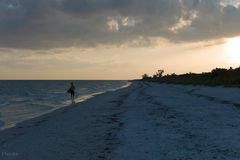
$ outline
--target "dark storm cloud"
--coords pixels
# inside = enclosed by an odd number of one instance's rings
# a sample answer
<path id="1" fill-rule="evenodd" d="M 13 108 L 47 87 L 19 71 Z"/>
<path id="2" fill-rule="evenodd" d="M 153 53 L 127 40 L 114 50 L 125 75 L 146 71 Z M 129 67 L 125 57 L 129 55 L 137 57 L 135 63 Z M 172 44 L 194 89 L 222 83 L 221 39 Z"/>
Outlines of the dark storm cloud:
<path id="1" fill-rule="evenodd" d="M 119 45 L 129 43 L 133 41 L 143 41 L 151 43 L 151 38 L 162 38 L 170 40 L 174 42 L 185 41 L 198 41 L 221 38 L 229 36 L 240 35 L 240 8 L 238 7 L 239 1 L 215 0 L 38 0 L 0 0 L 0 47 L 5 48 L 38 48 L 36 49 L 48 48 L 78 46 L 92 46 L 104 44 L 115 45 Z"/>

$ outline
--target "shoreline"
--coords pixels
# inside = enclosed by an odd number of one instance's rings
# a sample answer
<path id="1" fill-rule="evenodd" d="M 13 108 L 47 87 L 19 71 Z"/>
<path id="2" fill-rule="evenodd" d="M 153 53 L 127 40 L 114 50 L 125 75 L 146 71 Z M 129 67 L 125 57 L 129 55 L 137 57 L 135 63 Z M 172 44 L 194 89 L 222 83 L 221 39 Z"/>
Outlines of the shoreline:
<path id="1" fill-rule="evenodd" d="M 140 82 L 135 82 L 127 88 L 99 95 L 84 102 L 79 104 L 57 110 L 51 113 L 18 125 L 15 127 L 0 132 L 0 150 L 2 159 L 23 160 L 63 160 L 67 159 L 88 160 L 126 160 L 138 159 L 147 160 L 151 159 L 156 160 L 160 159 L 164 160 L 175 159 L 216 159 L 220 160 L 229 159 L 240 159 L 240 139 L 238 135 L 240 134 L 240 110 L 232 105 L 240 102 L 239 98 L 240 92 L 240 88 L 230 89 L 218 87 L 210 87 L 158 84 L 154 83 Z"/>
<path id="2" fill-rule="evenodd" d="M 109 153 L 111 148 L 117 144 L 116 133 L 123 124 L 119 121 L 119 117 L 124 110 L 120 107 L 123 100 L 135 89 L 137 84 L 131 84 L 130 86 L 114 91 L 109 91 L 105 93 L 97 95 L 83 102 L 66 107 L 61 108 L 41 116 L 18 123 L 16 126 L 0 131 L 0 151 L 3 155 L 9 152 L 10 156 L 3 156 L 0 158 L 26 159 L 41 159 L 41 155 L 47 155 L 48 159 L 57 154 L 53 152 L 49 153 L 44 149 L 51 141 L 53 146 L 47 148 L 50 150 L 62 151 L 66 155 L 71 154 L 72 157 L 84 157 L 84 155 L 89 158 L 86 151 L 78 152 L 73 153 L 73 149 L 65 150 L 61 144 L 65 143 L 69 145 L 74 145 L 74 140 L 78 139 L 79 142 L 76 142 L 77 148 L 79 144 L 84 144 L 90 148 L 96 148 L 94 149 L 90 149 L 96 157 L 100 157 Z M 36 155 L 38 156 L 36 157 L 27 158 L 25 157 Z M 17 156 L 12 156 L 10 155 L 17 152 Z M 92 139 L 97 139 L 93 144 Z M 100 151 L 98 145 L 102 146 Z M 77 133 L 83 136 L 76 135 Z"/>
<path id="3" fill-rule="evenodd" d="M 22 123 L 29 120 L 39 117 L 40 117 L 53 112 L 62 108 L 68 107 L 72 106 L 71 100 L 67 100 L 65 105 L 64 105 L 60 107 L 50 107 L 53 108 L 40 113 L 35 113 L 35 115 L 34 116 L 26 117 L 20 120 L 15 120 L 18 122 L 7 123 L 6 124 L 4 120 L 2 121 L 0 121 L 0 132 L 7 129 L 15 127 L 17 124 Z M 79 103 L 81 103 L 95 97 L 96 96 L 104 94 L 108 92 L 111 92 L 126 88 L 130 86 L 132 82 L 128 82 L 128 83 L 120 87 L 115 88 L 106 90 L 107 91 L 97 92 L 80 96 L 75 98 L 75 103 L 74 105 L 79 105 Z"/>

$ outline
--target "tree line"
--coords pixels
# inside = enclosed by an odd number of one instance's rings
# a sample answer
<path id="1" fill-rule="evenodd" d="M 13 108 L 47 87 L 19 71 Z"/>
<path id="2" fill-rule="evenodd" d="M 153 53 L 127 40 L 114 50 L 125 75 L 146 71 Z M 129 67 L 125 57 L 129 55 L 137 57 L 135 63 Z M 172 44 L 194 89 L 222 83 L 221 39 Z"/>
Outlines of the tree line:
<path id="1" fill-rule="evenodd" d="M 234 86 L 240 86 L 240 67 L 233 69 L 231 66 L 229 69 L 221 68 L 216 68 L 211 71 L 212 72 L 194 73 L 189 72 L 191 73 L 180 74 L 178 75 L 174 73 L 172 74 L 163 75 L 164 71 L 165 70 L 159 70 L 152 76 L 145 74 L 142 76 L 142 80 L 145 81 L 149 81 L 165 83 L 182 84 L 202 85 L 215 85 Z"/>

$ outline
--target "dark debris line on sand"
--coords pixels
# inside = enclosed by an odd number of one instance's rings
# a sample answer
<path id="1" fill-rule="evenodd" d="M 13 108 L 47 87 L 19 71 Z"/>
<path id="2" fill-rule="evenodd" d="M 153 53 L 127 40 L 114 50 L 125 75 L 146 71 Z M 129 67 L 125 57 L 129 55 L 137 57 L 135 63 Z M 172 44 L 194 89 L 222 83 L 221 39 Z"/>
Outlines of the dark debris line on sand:
<path id="1" fill-rule="evenodd" d="M 231 160 L 240 159 L 240 155 L 239 151 L 240 147 L 239 141 L 240 127 L 240 119 L 239 112 L 217 101 L 210 101 L 210 99 L 205 99 L 188 94 L 185 89 L 180 89 L 173 86 L 150 83 L 142 83 L 143 87 L 139 88 L 136 92 L 131 94 L 124 105 L 128 109 L 124 116 L 124 127 L 119 133 L 121 145 L 114 152 L 113 160 L 132 159 L 151 160 L 189 160 L 216 159 L 220 160 L 231 159 Z"/>
<path id="2" fill-rule="evenodd" d="M 222 100 L 212 96 L 202 95 L 204 94 L 193 93 L 199 89 L 192 89 L 192 90 L 185 92 L 190 95 L 204 98 L 208 100 L 218 102 L 216 103 L 226 104 L 233 105 L 235 107 L 240 109 L 240 104 L 238 103 L 237 103 L 230 101 L 226 100 Z"/>

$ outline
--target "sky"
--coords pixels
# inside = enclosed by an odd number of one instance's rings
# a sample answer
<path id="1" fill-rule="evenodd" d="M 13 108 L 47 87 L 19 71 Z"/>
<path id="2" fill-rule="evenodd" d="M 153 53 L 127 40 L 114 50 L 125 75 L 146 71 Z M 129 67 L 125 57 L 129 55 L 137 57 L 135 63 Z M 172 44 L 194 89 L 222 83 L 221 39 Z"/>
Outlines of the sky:
<path id="1" fill-rule="evenodd" d="M 152 75 L 159 69 L 164 69 L 166 74 L 176 73 L 197 72 L 197 73 L 210 71 L 215 67 L 221 68 L 238 67 L 240 62 L 240 0 L 38 0 L 0 0 L 0 79 L 77 79 L 92 80 L 96 79 L 103 80 L 107 79 L 112 80 L 133 79 L 140 78 L 145 73 Z"/>

